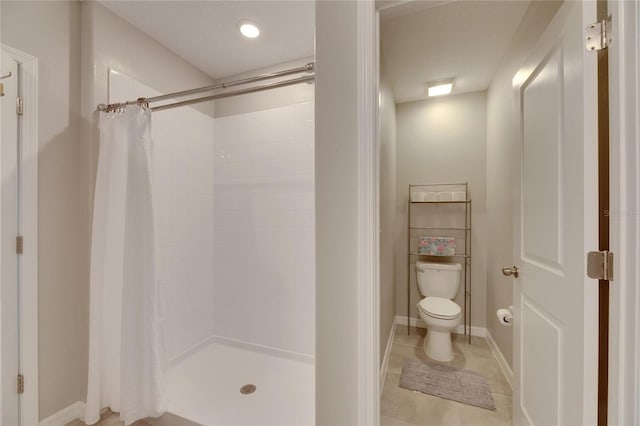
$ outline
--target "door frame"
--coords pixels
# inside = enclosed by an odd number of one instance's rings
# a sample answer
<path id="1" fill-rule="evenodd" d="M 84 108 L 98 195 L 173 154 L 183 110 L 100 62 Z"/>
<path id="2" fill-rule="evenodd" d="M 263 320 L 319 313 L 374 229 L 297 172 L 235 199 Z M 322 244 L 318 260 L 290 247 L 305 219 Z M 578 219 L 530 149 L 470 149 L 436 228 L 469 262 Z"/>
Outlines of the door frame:
<path id="1" fill-rule="evenodd" d="M 620 2 L 609 0 L 609 11 L 613 15 L 614 37 L 609 58 L 611 141 L 611 170 L 617 172 L 611 174 L 611 210 L 627 214 L 631 219 L 621 226 L 613 220 L 611 226 L 611 249 L 616 255 L 614 268 L 616 275 L 611 287 L 610 348 L 609 379 L 609 424 L 640 424 L 640 403 L 637 399 L 637 391 L 640 387 L 640 316 L 636 309 L 640 304 L 640 289 L 635 288 L 640 280 L 640 265 L 635 261 L 640 255 L 640 196 L 640 150 L 635 146 L 640 138 L 640 74 L 638 46 L 632 42 L 640 39 L 640 5 L 634 2 Z M 378 348 L 372 346 L 379 330 L 379 314 L 377 305 L 373 313 L 358 312 L 358 327 L 367 336 L 357 342 L 360 353 L 369 350 L 376 353 Z M 359 306 L 377 299 L 379 288 L 379 279 L 375 279 L 373 289 L 367 289 L 366 285 L 372 282 L 358 279 L 358 294 Z M 359 411 L 374 419 L 379 416 L 379 400 L 373 401 L 369 392 L 360 392 Z M 373 35 L 369 26 L 375 25 L 375 20 L 364 6 L 358 8 L 359 23 L 370 23 L 358 27 L 358 37 L 365 41 Z M 369 251 L 368 262 L 377 272 L 378 260 L 377 248 L 371 246 L 375 241 L 358 240 L 359 249 Z M 372 158 L 365 150 L 358 150 L 359 165 L 369 162 L 369 172 L 379 178 L 377 169 L 378 151 Z M 372 67 L 377 78 L 379 64 L 373 51 L 358 51 L 358 60 Z M 375 125 L 375 120 L 358 120 L 359 133 L 368 134 Z M 376 211 L 377 195 L 367 200 L 359 198 L 358 205 Z M 372 222 L 377 220 L 373 212 L 359 209 L 359 218 Z M 373 100 L 359 102 L 358 112 L 364 114 L 371 110 Z M 366 366 L 361 363 L 359 377 L 373 374 L 370 359 Z M 368 84 L 360 79 L 359 88 L 366 88 Z M 373 36 L 377 43 L 379 36 L 377 32 Z M 374 133 L 377 145 L 379 136 Z M 369 378 L 368 383 L 374 383 L 374 379 Z M 363 177 L 370 176 L 362 171 Z"/>
<path id="2" fill-rule="evenodd" d="M 358 367 L 358 425 L 378 425 L 380 414 L 380 371 L 379 352 L 380 348 L 379 317 L 379 228 L 379 154 L 380 144 L 378 126 L 378 87 L 379 65 L 378 44 L 379 40 L 378 23 L 379 16 L 373 0 L 357 1 L 357 128 L 357 154 L 358 162 L 357 185 L 357 306 L 358 335 L 357 339 Z"/>
<path id="3" fill-rule="evenodd" d="M 640 291 L 637 287 L 640 277 L 640 265 L 636 264 L 640 252 L 640 166 L 640 149 L 636 146 L 640 136 L 640 70 L 638 49 L 640 45 L 640 5 L 636 2 L 621 2 L 608 0 L 608 7 L 612 18 L 613 40 L 609 47 L 610 155 L 610 240 L 611 250 L 614 254 L 614 280 L 610 283 L 609 366 L 609 406 L 608 418 L 609 424 L 640 424 L 640 403 L 637 398 L 640 381 L 640 314 L 636 311 L 640 303 Z"/>
<path id="4" fill-rule="evenodd" d="M 38 393 L 38 231 L 38 61 L 36 57 L 0 43 L 2 54 L 17 61 L 21 67 L 21 85 L 24 108 L 20 129 L 22 140 L 20 155 L 21 162 L 20 191 L 21 233 L 24 239 L 23 253 L 21 257 L 21 328 L 19 332 L 22 343 L 21 357 L 22 373 L 25 378 L 25 388 L 21 400 L 21 419 L 23 425 L 37 425 L 39 421 Z"/>

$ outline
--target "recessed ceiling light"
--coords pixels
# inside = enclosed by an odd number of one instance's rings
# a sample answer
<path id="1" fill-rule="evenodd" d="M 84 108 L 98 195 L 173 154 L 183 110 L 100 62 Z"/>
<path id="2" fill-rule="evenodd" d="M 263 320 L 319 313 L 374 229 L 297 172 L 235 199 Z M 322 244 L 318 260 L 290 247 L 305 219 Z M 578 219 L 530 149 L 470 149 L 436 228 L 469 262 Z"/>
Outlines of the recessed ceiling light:
<path id="1" fill-rule="evenodd" d="M 260 35 L 260 31 L 256 24 L 250 22 L 244 21 L 239 24 L 239 29 L 242 34 L 243 35 L 248 38 L 256 38 Z"/>
<path id="2" fill-rule="evenodd" d="M 453 85 L 453 79 L 449 79 L 451 80 L 440 81 L 427 83 L 427 95 L 431 97 L 445 95 L 451 93 Z"/>

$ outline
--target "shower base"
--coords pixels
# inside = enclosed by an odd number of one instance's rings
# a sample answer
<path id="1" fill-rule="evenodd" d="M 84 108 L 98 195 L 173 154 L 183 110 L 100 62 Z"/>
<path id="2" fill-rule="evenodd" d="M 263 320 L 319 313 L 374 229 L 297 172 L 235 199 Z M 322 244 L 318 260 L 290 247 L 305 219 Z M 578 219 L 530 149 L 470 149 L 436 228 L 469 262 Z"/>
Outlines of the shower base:
<path id="1" fill-rule="evenodd" d="M 213 341 L 180 361 L 169 370 L 167 381 L 169 412 L 165 417 L 169 417 L 173 414 L 194 423 L 209 426 L 228 425 L 312 425 L 315 421 L 315 368 L 312 361 L 268 353 L 259 348 L 255 351 L 233 344 Z M 241 388 L 248 384 L 256 386 L 252 393 L 241 393 Z"/>

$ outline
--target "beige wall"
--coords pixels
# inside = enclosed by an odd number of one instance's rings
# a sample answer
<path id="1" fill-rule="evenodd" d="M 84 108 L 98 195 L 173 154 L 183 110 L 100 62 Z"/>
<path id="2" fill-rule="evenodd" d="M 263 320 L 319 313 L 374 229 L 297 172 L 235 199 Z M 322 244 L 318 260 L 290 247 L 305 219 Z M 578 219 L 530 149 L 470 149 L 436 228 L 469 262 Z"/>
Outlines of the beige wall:
<path id="1" fill-rule="evenodd" d="M 502 276 L 501 267 L 513 265 L 513 209 L 512 184 L 517 177 L 512 174 L 513 148 L 512 143 L 517 139 L 515 133 L 516 129 L 511 125 L 515 111 L 513 106 L 512 79 L 528 53 L 559 7 L 562 2 L 532 2 L 520 26 L 513 39 L 507 55 L 499 67 L 487 92 L 487 233 L 490 237 L 487 241 L 487 314 L 486 323 L 488 329 L 507 361 L 511 366 L 513 347 L 512 329 L 500 325 L 495 314 L 498 308 L 507 307 L 512 304 L 512 278 Z"/>
<path id="2" fill-rule="evenodd" d="M 80 4 L 76 2 L 14 2 L 2 1 L 1 6 L 2 42 L 38 58 L 39 86 L 39 119 L 38 125 L 39 145 L 38 214 L 39 250 L 38 254 L 39 294 L 39 372 L 40 418 L 45 417 L 83 398 L 86 372 L 86 291 L 88 272 L 86 202 L 82 189 L 80 119 Z"/>
<path id="3" fill-rule="evenodd" d="M 357 306 L 357 144 L 357 83 L 356 2 L 320 1 L 316 3 L 316 142 L 315 155 L 316 173 L 316 404 L 316 425 L 356 425 L 358 418 L 357 397 L 358 393 Z"/>
<path id="4" fill-rule="evenodd" d="M 381 66 L 380 83 L 380 113 L 379 117 L 380 123 L 380 230 L 380 362 L 382 363 L 386 347 L 395 317 L 395 264 L 396 250 L 395 243 L 398 225 L 396 206 L 396 106 L 391 84 L 384 70 Z"/>
<path id="5" fill-rule="evenodd" d="M 429 99 L 424 101 L 397 104 L 397 194 L 398 228 L 396 233 L 398 252 L 396 259 L 396 310 L 399 315 L 407 315 L 407 224 L 408 184 L 469 182 L 469 197 L 472 201 L 472 310 L 471 321 L 474 326 L 484 327 L 486 322 L 486 217 L 485 213 L 486 179 L 486 92 L 470 93 Z M 410 275 L 411 280 L 410 287 L 411 292 L 410 313 L 412 317 L 418 317 L 416 306 L 421 298 L 415 280 L 415 268 L 412 264 Z M 462 307 L 464 302 L 462 285 L 455 300 Z"/>

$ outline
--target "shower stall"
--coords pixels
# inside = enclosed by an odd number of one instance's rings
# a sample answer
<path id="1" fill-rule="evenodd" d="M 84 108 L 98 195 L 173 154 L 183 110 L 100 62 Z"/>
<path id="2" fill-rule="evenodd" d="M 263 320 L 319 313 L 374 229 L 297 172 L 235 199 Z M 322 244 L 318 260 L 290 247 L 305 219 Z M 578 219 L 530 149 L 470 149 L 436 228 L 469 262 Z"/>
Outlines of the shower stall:
<path id="1" fill-rule="evenodd" d="M 167 412 L 154 420 L 157 424 L 250 425 L 314 424 L 315 350 L 314 104 L 313 62 L 308 60 L 276 66 L 274 71 L 257 73 L 208 86 L 164 95 L 120 71 L 108 70 L 109 105 L 98 105 L 101 122 L 100 154 L 94 213 L 89 384 L 86 419 L 88 424 L 106 407 L 119 412 L 125 423 Z M 117 177 L 128 174 L 122 192 L 124 240 L 118 244 L 137 244 L 146 228 L 153 241 L 154 256 L 136 253 L 136 248 L 118 247 L 113 251 L 134 257 L 123 259 L 124 290 L 120 287 L 122 305 L 113 307 L 113 297 L 95 297 L 114 291 L 93 273 L 109 269 L 108 254 L 100 257 L 100 247 L 108 247 L 114 219 L 101 219 L 100 193 L 114 202 L 114 182 L 104 187 L 101 176 L 119 160 L 107 159 L 102 147 L 128 138 L 130 145 L 120 171 L 110 171 Z M 135 169 L 141 165 L 150 172 L 149 203 L 141 207 L 140 179 L 136 184 Z M 146 261 L 155 278 L 138 279 Z M 110 127 L 109 119 L 122 121 L 123 134 Z M 109 353 L 123 354 L 116 366 L 109 365 Z M 147 143 L 149 151 L 139 150 L 141 160 L 134 160 L 136 146 Z M 158 365 L 157 371 L 141 372 L 136 366 Z M 105 320 L 106 312 L 113 312 L 122 321 Z M 137 135 L 130 139 L 131 127 L 144 127 Z M 126 289 L 133 286 L 143 289 L 132 296 Z M 128 412 L 126 400 L 137 402 Z M 148 411 L 137 411 L 146 404 L 154 407 Z M 135 279 L 127 280 L 132 268 Z M 101 232 L 107 242 L 100 245 Z"/>

